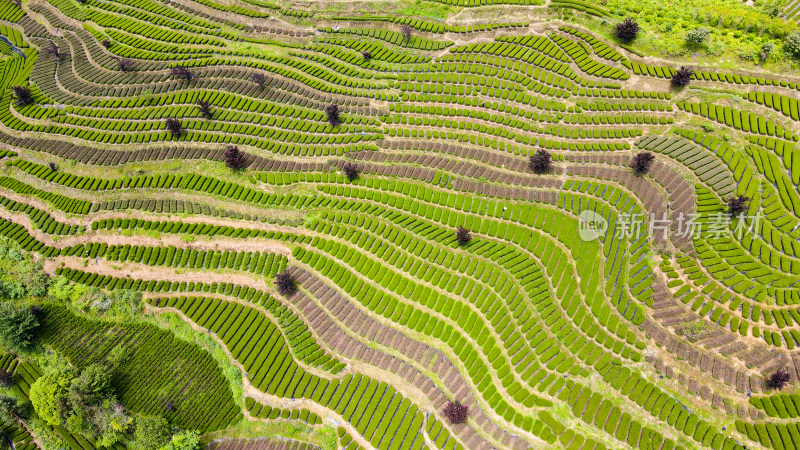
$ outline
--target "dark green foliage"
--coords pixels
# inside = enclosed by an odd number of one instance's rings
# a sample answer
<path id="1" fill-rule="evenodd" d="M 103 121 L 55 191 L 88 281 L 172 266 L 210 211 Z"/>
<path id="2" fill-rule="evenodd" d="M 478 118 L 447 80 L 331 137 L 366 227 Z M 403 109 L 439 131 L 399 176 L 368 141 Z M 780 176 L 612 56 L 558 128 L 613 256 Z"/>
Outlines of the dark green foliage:
<path id="1" fill-rule="evenodd" d="M 0 302 L 0 343 L 5 348 L 17 352 L 26 352 L 32 349 L 38 336 L 39 325 L 38 321 L 29 307 L 19 306 L 9 301 Z"/>
<path id="2" fill-rule="evenodd" d="M 160 416 L 141 416 L 136 418 L 133 437 L 133 441 L 129 446 L 134 449 L 139 450 L 146 450 L 159 448 L 170 442 L 171 434 L 170 426 L 167 420 Z"/>

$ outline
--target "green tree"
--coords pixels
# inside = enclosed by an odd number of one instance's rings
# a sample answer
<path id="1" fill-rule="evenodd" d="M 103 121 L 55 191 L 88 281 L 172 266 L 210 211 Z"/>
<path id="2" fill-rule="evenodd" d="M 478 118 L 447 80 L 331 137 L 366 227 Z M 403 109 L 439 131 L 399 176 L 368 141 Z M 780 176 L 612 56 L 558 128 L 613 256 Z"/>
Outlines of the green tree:
<path id="1" fill-rule="evenodd" d="M 25 411 L 16 398 L 8 395 L 0 395 L 0 421 L 8 423 L 14 423 L 19 419 L 23 419 L 25 416 Z"/>
<path id="2" fill-rule="evenodd" d="M 69 391 L 69 397 L 72 408 L 76 408 L 80 405 L 95 405 L 112 394 L 111 386 L 107 368 L 99 364 L 92 364 L 83 369 L 78 377 L 72 381 Z"/>
<path id="3" fill-rule="evenodd" d="M 134 439 L 129 446 L 135 450 L 147 450 L 160 448 L 170 442 L 171 435 L 170 426 L 166 419 L 160 416 L 148 417 L 150 416 L 141 416 L 136 418 L 134 433 Z"/>
<path id="4" fill-rule="evenodd" d="M 39 323 L 30 308 L 22 307 L 16 305 L 8 301 L 0 302 L 0 345 L 15 352 L 25 352 L 32 349 L 37 336 L 36 332 L 39 326 Z"/>
<path id="5" fill-rule="evenodd" d="M 187 430 L 178 433 L 173 436 L 171 441 L 166 445 L 160 448 L 160 450 L 196 450 L 200 448 L 200 442 L 198 433 L 195 431 Z"/>
<path id="6" fill-rule="evenodd" d="M 784 46 L 786 53 L 787 53 L 794 57 L 800 57 L 800 31 L 796 31 L 787 35 L 784 40 Z"/>
<path id="7" fill-rule="evenodd" d="M 34 382 L 30 389 L 29 396 L 34 409 L 41 419 L 52 425 L 59 425 L 63 423 L 66 415 L 69 390 L 71 383 L 75 377 L 72 371 L 65 368 L 46 373 Z"/>

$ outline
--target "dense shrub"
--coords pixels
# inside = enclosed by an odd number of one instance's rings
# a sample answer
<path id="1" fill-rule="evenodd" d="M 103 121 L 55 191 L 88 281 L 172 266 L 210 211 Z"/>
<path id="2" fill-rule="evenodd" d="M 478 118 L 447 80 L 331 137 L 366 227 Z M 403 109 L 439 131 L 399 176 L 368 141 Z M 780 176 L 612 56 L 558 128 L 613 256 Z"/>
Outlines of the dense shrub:
<path id="1" fill-rule="evenodd" d="M 111 46 L 111 41 L 110 41 L 107 39 L 102 39 L 100 43 L 104 48 L 109 49 Z"/>
<path id="2" fill-rule="evenodd" d="M 543 150 L 538 150 L 535 154 L 530 157 L 529 164 L 530 169 L 536 173 L 546 173 L 550 171 L 552 161 L 552 157 L 548 151 L 541 149 Z"/>
<path id="3" fill-rule="evenodd" d="M 655 159 L 655 157 L 652 153 L 648 152 L 640 152 L 635 155 L 632 162 L 632 166 L 634 170 L 637 174 L 644 174 L 648 173 Z"/>
<path id="4" fill-rule="evenodd" d="M 32 92 L 30 88 L 26 86 L 12 86 L 12 92 L 15 98 L 15 104 L 20 107 L 28 105 L 32 103 L 33 99 Z"/>
<path id="5" fill-rule="evenodd" d="M 694 73 L 694 69 L 690 67 L 686 66 L 680 66 L 672 77 L 671 80 L 672 85 L 680 87 L 685 86 L 689 84 Z"/>
<path id="6" fill-rule="evenodd" d="M 13 380 L 13 376 L 12 373 L 6 370 L 0 369 L 0 387 L 7 387 L 11 386 Z"/>
<path id="7" fill-rule="evenodd" d="M 703 27 L 699 27 L 688 31 L 685 38 L 687 45 L 694 46 L 699 46 L 703 44 L 710 33 L 709 29 Z"/>
<path id="8" fill-rule="evenodd" d="M 5 301 L 0 304 L 0 345 L 5 348 L 17 352 L 25 352 L 32 349 L 38 336 L 39 322 L 29 307 L 20 307 L 9 301 Z"/>
<path id="9" fill-rule="evenodd" d="M 456 232 L 456 237 L 458 244 L 463 246 L 469 242 L 472 238 L 469 230 L 462 226 L 460 226 Z"/>
<path id="10" fill-rule="evenodd" d="M 367 51 L 363 51 L 362 54 L 362 58 L 366 61 L 370 60 L 372 59 L 372 55 L 371 52 Z"/>
<path id="11" fill-rule="evenodd" d="M 462 404 L 456 401 L 450 401 L 445 404 L 443 410 L 443 414 L 448 420 L 452 424 L 461 424 L 466 422 L 469 413 L 468 406 Z"/>
<path id="12" fill-rule="evenodd" d="M 295 292 L 297 288 L 296 283 L 294 279 L 288 271 L 286 271 L 276 274 L 275 280 L 276 288 L 279 294 L 286 296 L 291 296 Z"/>
<path id="13" fill-rule="evenodd" d="M 637 22 L 633 18 L 629 17 L 618 23 L 615 27 L 615 36 L 624 42 L 629 42 L 636 38 L 640 28 Z"/>
<path id="14" fill-rule="evenodd" d="M 351 181 L 355 180 L 358 176 L 359 172 L 357 166 L 354 164 L 349 162 L 344 164 L 342 170 L 345 175 Z"/>
<path id="15" fill-rule="evenodd" d="M 325 107 L 325 112 L 327 116 L 327 120 L 332 126 L 336 126 L 340 124 L 340 120 L 339 111 L 338 105 L 334 104 L 331 104 Z"/>

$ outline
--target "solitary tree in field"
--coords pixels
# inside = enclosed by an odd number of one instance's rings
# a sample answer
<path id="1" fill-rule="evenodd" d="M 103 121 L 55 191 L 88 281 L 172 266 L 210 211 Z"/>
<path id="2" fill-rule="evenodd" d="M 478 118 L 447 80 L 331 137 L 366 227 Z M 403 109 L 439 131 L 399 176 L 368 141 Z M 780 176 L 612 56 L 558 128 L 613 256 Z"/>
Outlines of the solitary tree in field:
<path id="1" fill-rule="evenodd" d="M 197 101 L 197 108 L 199 113 L 206 119 L 211 119 L 213 115 L 211 109 L 211 105 L 209 101 L 201 99 Z"/>
<path id="2" fill-rule="evenodd" d="M 640 152 L 635 155 L 633 159 L 632 166 L 636 174 L 642 175 L 648 173 L 652 165 L 655 160 L 655 156 L 649 152 Z"/>
<path id="3" fill-rule="evenodd" d="M 343 167 L 342 170 L 345 175 L 351 181 L 355 180 L 358 177 L 359 173 L 358 168 L 353 164 L 349 162 L 346 162 Z"/>
<path id="4" fill-rule="evenodd" d="M 127 58 L 121 58 L 117 60 L 119 69 L 122 71 L 127 71 L 132 67 L 133 63 L 133 61 Z"/>
<path id="5" fill-rule="evenodd" d="M 327 121 L 333 126 L 338 126 L 340 123 L 339 109 L 337 104 L 331 104 L 325 107 L 325 112 L 327 116 Z"/>
<path id="6" fill-rule="evenodd" d="M 100 42 L 103 47 L 107 49 L 111 47 L 111 41 L 108 40 L 108 39 L 104 39 Z"/>
<path id="7" fill-rule="evenodd" d="M 180 78 L 186 81 L 190 81 L 193 77 L 192 73 L 187 67 L 180 65 L 171 68 L 171 73 L 173 77 Z"/>
<path id="8" fill-rule="evenodd" d="M 618 38 L 624 42 L 629 42 L 636 38 L 637 34 L 641 30 L 638 24 L 633 18 L 629 17 L 618 23 L 615 27 L 615 34 Z"/>
<path id="9" fill-rule="evenodd" d="M 372 55 L 371 52 L 367 51 L 363 51 L 362 54 L 362 58 L 366 61 L 370 60 L 372 59 Z"/>
<path id="10" fill-rule="evenodd" d="M 291 296 L 297 289 L 295 280 L 288 271 L 285 271 L 280 273 L 276 274 L 275 282 L 278 293 L 284 296 Z"/>
<path id="11" fill-rule="evenodd" d="M 411 26 L 407 24 L 405 24 L 400 27 L 400 31 L 403 37 L 404 42 L 405 41 L 409 41 L 412 35 L 413 30 Z"/>
<path id="12" fill-rule="evenodd" d="M 747 211 L 748 209 L 750 198 L 743 195 L 738 196 L 729 198 L 726 202 L 727 204 L 728 211 L 731 216 L 737 216 Z"/>
<path id="13" fill-rule="evenodd" d="M 689 84 L 694 73 L 694 69 L 690 67 L 686 66 L 681 66 L 672 77 L 671 80 L 672 85 L 677 87 L 681 87 L 685 86 Z"/>
<path id="14" fill-rule="evenodd" d="M 12 86 L 12 92 L 16 100 L 15 101 L 16 106 L 20 107 L 28 105 L 33 103 L 33 97 L 31 89 L 27 86 Z"/>
<path id="15" fill-rule="evenodd" d="M 766 383 L 767 388 L 777 390 L 781 390 L 791 379 L 790 375 L 786 369 L 779 369 L 767 378 Z"/>
<path id="16" fill-rule="evenodd" d="M 8 371 L 1 369 L 0 370 L 0 387 L 8 387 L 12 384 L 13 380 L 13 374 Z"/>
<path id="17" fill-rule="evenodd" d="M 176 137 L 180 136 L 182 132 L 182 128 L 181 123 L 178 119 L 170 117 L 170 118 L 165 119 L 165 124 L 166 128 L 172 135 Z"/>
<path id="18" fill-rule="evenodd" d="M 462 404 L 457 401 L 448 401 L 445 405 L 443 409 L 443 414 L 448 420 L 453 425 L 465 423 L 468 417 L 469 411 L 467 406 Z"/>
<path id="19" fill-rule="evenodd" d="M 535 154 L 531 156 L 529 162 L 529 166 L 531 170 L 537 173 L 546 173 L 550 171 L 552 160 L 550 153 L 542 149 L 543 150 L 538 150 Z"/>
<path id="20" fill-rule="evenodd" d="M 267 78 L 265 77 L 267 76 L 262 73 L 258 72 L 259 73 L 253 73 L 250 77 L 251 81 L 252 81 L 259 86 L 259 88 L 263 89 Z"/>
<path id="21" fill-rule="evenodd" d="M 470 234 L 469 230 L 460 225 L 456 232 L 456 236 L 458 244 L 462 246 L 468 243 L 472 238 L 471 234 Z"/>
<path id="22" fill-rule="evenodd" d="M 57 171 L 57 166 L 54 162 L 49 162 L 48 165 L 49 169 L 54 172 Z"/>
<path id="23" fill-rule="evenodd" d="M 239 150 L 237 146 L 232 145 L 228 145 L 225 150 L 224 155 L 225 163 L 227 167 L 233 170 L 238 170 L 244 168 L 246 163 L 243 152 Z"/>
<path id="24" fill-rule="evenodd" d="M 175 407 L 174 403 L 172 401 L 168 400 L 166 400 L 165 403 L 165 412 L 170 412 L 174 411 Z"/>

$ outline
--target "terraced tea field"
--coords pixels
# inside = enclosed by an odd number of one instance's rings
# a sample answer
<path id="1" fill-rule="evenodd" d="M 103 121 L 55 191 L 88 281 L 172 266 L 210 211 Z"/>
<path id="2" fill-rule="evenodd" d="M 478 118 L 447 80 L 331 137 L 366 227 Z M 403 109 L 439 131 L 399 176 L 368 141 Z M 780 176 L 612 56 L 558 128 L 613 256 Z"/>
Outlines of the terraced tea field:
<path id="1" fill-rule="evenodd" d="M 163 326 L 94 320 L 54 301 L 43 307 L 42 340 L 77 369 L 114 360 L 114 348 L 130 352 L 111 377 L 122 405 L 133 414 L 162 414 L 174 426 L 198 431 L 212 449 L 619 449 L 800 449 L 800 95 L 800 76 L 695 65 L 685 86 L 675 86 L 684 62 L 651 58 L 612 36 L 613 6 L 579 0 L 446 0 L 406 3 L 404 13 L 387 4 L 245 0 L 3 0 L 0 4 L 0 234 L 41 260 L 45 272 L 86 287 L 142 292 L 147 317 L 164 317 Z M 33 359 L 1 353 L 2 367 L 14 376 L 11 390 L 23 400 L 46 370 Z M 17 448 L 48 448 L 34 426 L 0 421 Z M 72 449 L 94 449 L 104 445 L 59 426 L 46 427 Z M 213 355 L 184 340 L 190 333 L 208 340 Z M 445 12 L 445 21 L 413 13 L 422 7 Z M 797 2 L 788 2 L 782 16 L 794 18 Z M 774 385 L 775 374 L 785 372 L 789 383 Z M 449 414 L 465 405 L 466 420 Z"/>

